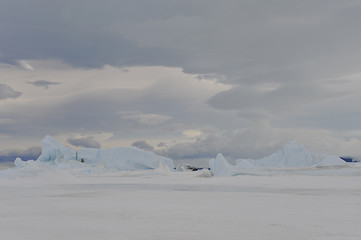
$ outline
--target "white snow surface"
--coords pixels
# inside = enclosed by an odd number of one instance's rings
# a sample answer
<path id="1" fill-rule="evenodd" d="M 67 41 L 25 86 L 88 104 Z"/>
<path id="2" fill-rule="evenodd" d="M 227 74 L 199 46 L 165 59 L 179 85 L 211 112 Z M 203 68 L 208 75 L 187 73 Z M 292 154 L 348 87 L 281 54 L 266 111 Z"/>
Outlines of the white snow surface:
<path id="1" fill-rule="evenodd" d="M 196 172 L 175 172 L 163 167 L 151 170 L 119 171 L 107 171 L 86 173 L 73 169 L 48 168 L 33 175 L 15 175 L 14 171 L 24 171 L 24 167 L 0 171 L 0 231 L 1 239 L 12 240 L 24 239 L 31 240 L 52 239 L 57 240 L 78 239 L 76 240 L 123 239 L 137 240 L 141 239 L 154 240 L 165 239 L 216 240 L 223 239 L 236 240 L 240 239 L 315 240 L 361 240 L 361 229 L 358 225 L 361 214 L 361 167 L 353 167 L 340 167 L 328 169 L 316 168 L 296 172 L 283 169 L 282 174 L 262 175 L 243 175 L 219 178 L 210 177 L 208 170 Z"/>
<path id="2" fill-rule="evenodd" d="M 300 144 L 293 140 L 292 142 L 284 146 L 283 150 L 258 160 L 248 159 L 240 159 L 236 160 L 236 165 L 232 165 L 228 163 L 221 153 L 217 155 L 216 159 L 212 159 L 209 163 L 212 170 L 213 175 L 223 177 L 228 176 L 232 176 L 247 173 L 247 170 L 250 171 L 264 170 L 266 168 L 294 168 L 317 167 L 347 166 L 347 163 L 338 157 L 330 155 L 322 154 L 318 154 L 312 153 L 306 149 Z"/>

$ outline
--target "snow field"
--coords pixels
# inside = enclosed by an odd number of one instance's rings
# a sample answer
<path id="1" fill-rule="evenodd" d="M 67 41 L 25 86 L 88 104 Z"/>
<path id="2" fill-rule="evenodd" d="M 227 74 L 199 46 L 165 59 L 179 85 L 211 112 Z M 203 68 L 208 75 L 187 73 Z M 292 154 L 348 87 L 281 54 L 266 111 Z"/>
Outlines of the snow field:
<path id="1" fill-rule="evenodd" d="M 1 197 L 0 230 L 3 239 L 146 239 L 357 239 L 361 239 L 361 229 L 356 225 L 361 216 L 361 194 L 360 175 L 338 175 L 308 176 L 300 174 L 279 174 L 272 176 L 237 176 L 229 178 L 199 178 L 197 173 L 188 173 L 174 172 L 167 174 L 150 173 L 146 171 L 116 172 L 88 175 L 74 175 L 64 171 L 54 170 L 34 176 L 11 179 L 1 179 L 0 184 Z"/>

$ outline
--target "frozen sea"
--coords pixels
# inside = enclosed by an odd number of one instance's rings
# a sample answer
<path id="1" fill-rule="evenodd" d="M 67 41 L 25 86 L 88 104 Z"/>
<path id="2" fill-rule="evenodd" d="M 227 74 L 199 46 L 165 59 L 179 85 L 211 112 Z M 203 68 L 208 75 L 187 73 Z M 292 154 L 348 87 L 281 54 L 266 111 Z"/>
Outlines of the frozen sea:
<path id="1" fill-rule="evenodd" d="M 0 231 L 1 239 L 11 240 L 72 239 L 82 240 L 103 239 L 122 239 L 126 240 L 161 239 L 215 239 L 259 239 L 356 240 L 361 239 L 361 229 L 358 225 L 361 218 L 361 168 L 357 163 L 351 166 L 335 167 L 312 167 L 308 168 L 248 170 L 232 177 L 212 177 L 207 170 L 195 172 L 173 172 L 163 168 L 151 170 L 121 171 L 86 171 L 79 169 L 33 169 L 25 171 L 10 169 L 0 171 Z"/>

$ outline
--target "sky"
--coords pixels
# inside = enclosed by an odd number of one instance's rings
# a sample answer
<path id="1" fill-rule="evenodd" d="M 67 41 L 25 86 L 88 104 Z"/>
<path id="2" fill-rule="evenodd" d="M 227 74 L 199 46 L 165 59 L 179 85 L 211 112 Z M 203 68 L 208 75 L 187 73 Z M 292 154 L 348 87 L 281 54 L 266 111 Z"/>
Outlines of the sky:
<path id="1" fill-rule="evenodd" d="M 41 140 L 49 134 L 67 146 L 104 148 L 132 146 L 151 151 L 177 160 L 194 161 L 213 158 L 220 152 L 228 159 L 260 158 L 278 150 L 294 139 L 312 151 L 337 155 L 361 155 L 361 94 L 361 0 L 314 0 L 310 1 L 278 0 L 227 0 L 223 1 L 205 0 L 138 0 L 134 1 L 112 0 L 94 1 L 66 0 L 60 1 L 38 0 L 1 0 L 0 23 L 0 161 L 9 161 L 17 156 L 30 160 L 40 153 Z"/>

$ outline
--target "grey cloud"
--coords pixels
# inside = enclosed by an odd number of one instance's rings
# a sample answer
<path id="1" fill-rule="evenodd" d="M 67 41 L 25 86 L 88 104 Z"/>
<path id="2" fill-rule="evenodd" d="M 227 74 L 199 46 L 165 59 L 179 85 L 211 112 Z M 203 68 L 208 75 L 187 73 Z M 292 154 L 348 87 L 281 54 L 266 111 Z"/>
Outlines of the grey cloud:
<path id="1" fill-rule="evenodd" d="M 54 135 L 59 132 L 64 133 L 78 133 L 86 135 L 91 135 L 92 133 L 107 132 L 116 132 L 116 128 L 124 134 L 142 133 L 147 134 L 147 129 L 153 129 L 154 125 L 141 125 L 136 122 L 128 120 L 121 120 L 125 115 L 119 115 L 119 112 L 130 111 L 134 116 L 134 112 L 143 112 L 144 108 L 148 112 L 155 109 L 149 109 L 148 106 L 153 106 L 151 102 L 142 102 L 141 97 L 142 93 L 134 90 L 111 90 L 107 91 L 95 91 L 82 94 L 70 95 L 61 101 L 50 104 L 46 102 L 42 103 L 41 107 L 33 108 L 26 104 L 17 106 L 17 109 L 12 109 L 2 114 L 1 118 L 6 117 L 6 121 L 0 122 L 0 133 L 13 136 L 30 136 L 37 137 L 41 140 L 47 134 Z M 81 143 L 74 143 L 78 145 Z"/>
<path id="2" fill-rule="evenodd" d="M 140 65 L 159 65 L 184 67 L 185 72 L 226 74 L 233 83 L 246 83 L 263 82 L 273 79 L 280 82 L 296 81 L 313 77 L 319 77 L 345 71 L 357 70 L 359 65 L 359 52 L 354 50 L 358 45 L 361 34 L 359 23 L 361 4 L 356 1 L 343 2 L 332 0 L 327 5 L 322 1 L 309 1 L 303 2 L 279 0 L 264 2 L 227 0 L 221 3 L 212 0 L 190 1 L 120 1 L 108 0 L 104 2 L 90 1 L 85 5 L 79 0 L 57 2 L 51 4 L 46 0 L 26 1 L 15 1 L 5 0 L 0 11 L 3 27 L 1 31 L 2 41 L 1 61 L 9 62 L 21 59 L 61 59 L 76 66 L 100 67 L 106 64 L 119 66 Z"/>
<path id="3" fill-rule="evenodd" d="M 133 146 L 140 149 L 148 151 L 154 151 L 154 150 L 153 146 L 152 146 L 145 141 L 143 140 L 139 140 L 137 141 L 132 143 L 132 147 Z"/>
<path id="4" fill-rule="evenodd" d="M 62 84 L 58 82 L 54 82 L 43 80 L 37 80 L 39 81 L 29 82 L 27 83 L 35 86 L 38 87 L 43 87 L 44 89 L 48 89 L 50 85 L 57 85 Z"/>
<path id="5" fill-rule="evenodd" d="M 34 146 L 24 150 L 20 149 L 16 149 L 4 150 L 0 151 L 0 162 L 12 162 L 18 157 L 25 161 L 26 160 L 36 160 L 39 156 L 41 153 L 41 147 L 37 146 Z"/>
<path id="6" fill-rule="evenodd" d="M 49 5 L 49 1 L 37 0 L 32 2 L 24 1 L 5 1 L 0 11 L 1 21 L 4 26 L 1 30 L 2 40 L 1 39 L 2 50 L 0 56 L 0 61 L 16 65 L 17 61 L 23 59 L 61 59 L 75 66 L 82 67 L 101 67 L 106 64 L 118 66 L 147 65 L 158 65 L 168 61 L 172 66 L 179 57 L 172 53 L 172 50 L 159 47 L 144 47 L 124 38 L 122 32 L 109 31 L 112 25 L 118 26 L 121 22 L 135 21 L 150 17 L 154 12 L 162 9 L 161 4 L 150 4 L 144 1 L 144 5 L 150 5 L 146 11 L 153 11 L 148 14 L 137 14 L 143 7 L 124 1 L 107 1 L 108 4 L 95 1 L 88 2 L 86 6 L 80 1 L 64 1 Z"/>
<path id="7" fill-rule="evenodd" d="M 16 98 L 20 96 L 21 94 L 21 92 L 18 92 L 14 90 L 9 86 L 5 84 L 0 83 L 0 100 L 3 99 L 12 98 Z"/>
<path id="8" fill-rule="evenodd" d="M 227 1 L 220 3 L 208 0 L 196 17 L 173 18 L 166 21 L 159 21 L 136 26 L 128 32 L 134 41 L 141 41 L 142 44 L 154 46 L 160 45 L 174 47 L 183 53 L 188 58 L 182 64 L 186 72 L 203 73 L 215 72 L 228 75 L 233 83 L 245 83 L 264 82 L 270 79 L 280 82 L 298 81 L 312 77 L 316 78 L 333 72 L 352 68 L 356 70 L 355 60 L 360 58 L 358 53 L 353 52 L 360 34 L 354 20 L 344 17 L 342 22 L 338 17 L 360 8 L 359 4 L 351 5 L 334 1 L 332 6 L 325 6 L 322 1 L 308 1 L 301 4 L 294 1 L 274 1 L 266 2 L 244 1 Z M 164 31 L 168 32 L 170 37 L 156 38 Z M 345 33 L 356 37 L 344 39 Z M 340 54 L 346 62 L 339 64 Z M 195 3 L 191 6 L 196 8 Z M 283 17 L 283 21 L 278 20 Z M 348 54 L 351 58 L 347 59 Z M 331 70 L 330 65 L 334 66 Z"/>
<path id="9" fill-rule="evenodd" d="M 93 139 L 93 137 L 87 137 L 85 138 L 68 138 L 67 141 L 70 144 L 77 147 L 95 148 L 99 148 L 101 147 L 100 143 Z"/>
<path id="10" fill-rule="evenodd" d="M 44 131 L 52 131 L 54 125 L 57 126 L 58 131 L 69 132 L 75 132 L 82 131 L 81 134 L 89 134 L 100 131 L 109 132 L 116 132 L 116 135 L 136 135 L 137 138 L 145 137 L 146 134 L 160 134 L 168 131 L 166 126 L 172 126 L 181 122 L 185 124 L 189 123 L 194 124 L 194 119 L 197 119 L 197 124 L 203 126 L 215 122 L 228 127 L 233 126 L 232 121 L 222 120 L 227 113 L 221 116 L 217 110 L 214 110 L 205 104 L 196 103 L 187 97 L 180 96 L 179 89 L 175 86 L 158 86 L 140 90 L 119 89 L 95 91 L 79 94 L 69 96 L 61 102 L 56 103 L 56 107 L 45 105 L 41 108 L 30 111 L 28 116 L 31 116 L 31 123 L 35 126 L 28 130 L 37 129 L 36 132 Z M 50 133 L 43 132 L 42 136 Z M 175 93 L 178 89 L 178 95 Z M 28 111 L 26 108 L 22 111 Z"/>
<path id="11" fill-rule="evenodd" d="M 200 138 L 193 142 L 183 143 L 178 143 L 159 153 L 163 155 L 177 160 L 182 159 L 197 159 L 206 158 L 210 159 L 215 157 L 218 153 L 222 153 L 223 155 L 231 160 L 242 158 L 260 158 L 278 150 L 283 146 L 281 145 L 293 139 L 277 136 L 271 126 L 257 125 L 257 129 L 256 127 L 248 129 L 235 131 L 217 131 L 219 132 L 208 134 L 205 138 Z"/>
<path id="12" fill-rule="evenodd" d="M 171 117 L 165 115 L 153 114 L 144 114 L 137 112 L 120 112 L 119 114 L 122 119 L 134 122 L 140 125 L 144 125 L 148 126 L 160 124 L 165 122 L 171 119 Z"/>
<path id="13" fill-rule="evenodd" d="M 302 106 L 299 110 L 285 116 L 277 122 L 277 125 L 290 128 L 298 128 L 321 129 L 329 129 L 335 132 L 354 132 L 356 135 L 360 128 L 361 112 L 356 110 L 360 99 L 357 89 L 353 94 L 346 94 L 330 99 L 327 101 L 316 101 L 310 104 Z M 354 134 L 349 135 L 354 137 Z"/>
<path id="14" fill-rule="evenodd" d="M 310 83 L 297 82 L 289 84 L 272 87 L 272 85 L 268 86 L 239 86 L 220 93 L 208 100 L 208 103 L 212 106 L 219 109 L 236 109 L 240 110 L 240 114 L 245 117 L 249 114 L 249 110 L 253 111 L 266 112 L 273 114 L 284 113 L 288 114 L 292 111 L 297 111 L 301 106 L 316 103 L 320 101 L 325 101 L 345 95 L 350 94 L 350 91 L 346 92 L 341 90 L 329 88 L 325 85 L 322 85 L 316 82 Z"/>
<path id="15" fill-rule="evenodd" d="M 167 146 L 166 143 L 162 142 L 161 142 L 157 144 L 157 147 L 166 147 Z"/>
<path id="16" fill-rule="evenodd" d="M 357 1 L 343 1 L 331 0 L 327 5 L 322 1 L 307 1 L 303 2 L 280 0 L 260 2 L 250 0 L 240 1 L 229 0 L 220 2 L 211 0 L 191 1 L 120 1 L 108 0 L 104 2 L 89 1 L 86 6 L 79 0 L 57 2 L 51 5 L 44 0 L 27 1 L 23 0 L 15 1 L 5 0 L 0 11 L 0 19 L 2 23 L 0 61 L 11 63 L 23 59 L 59 59 L 78 67 L 101 67 L 107 64 L 117 66 L 150 65 L 175 66 L 184 68 L 184 72 L 219 76 L 218 81 L 226 82 L 234 86 L 233 90 L 218 95 L 209 100 L 210 106 L 220 109 L 245 109 L 244 104 L 260 109 L 252 110 L 252 114 L 265 116 L 288 110 L 292 103 L 296 106 L 323 99 L 334 93 L 331 89 L 325 90 L 316 82 L 320 79 L 330 79 L 359 71 L 361 56 L 358 50 L 361 36 L 361 27 L 358 23 L 361 19 L 361 4 Z M 153 101 L 166 110 L 159 114 L 171 116 L 182 114 L 175 112 L 171 113 L 171 108 L 178 109 L 176 101 L 169 101 L 159 96 L 151 95 L 142 97 Z M 280 85 L 277 90 L 269 93 L 259 93 L 259 86 L 270 82 Z M 147 103 L 137 104 L 143 113 Z M 110 107 L 106 107 L 99 112 L 105 112 Z M 190 114 L 201 115 L 195 111 Z"/>
<path id="17" fill-rule="evenodd" d="M 45 101 L 35 108 L 29 103 L 25 102 L 7 111 L 9 121 L 0 123 L 0 133 L 15 136 L 31 136 L 40 140 L 46 135 L 69 134 L 77 133 L 90 136 L 96 133 L 113 133 L 112 141 L 126 138 L 139 139 L 148 139 L 152 137 L 170 138 L 180 134 L 185 130 L 202 128 L 216 124 L 220 128 L 229 129 L 233 127 L 241 127 L 244 121 L 233 121 L 231 117 L 237 117 L 237 113 L 224 113 L 194 99 L 198 94 L 196 90 L 190 94 L 178 83 L 173 81 L 143 89 L 128 89 L 96 90 L 82 93 L 70 94 L 65 98 L 55 102 L 49 103 Z"/>

